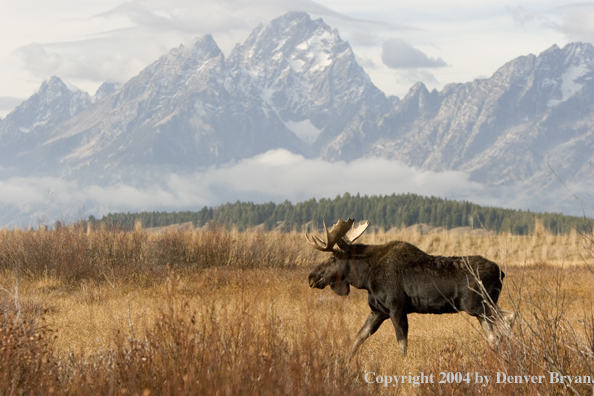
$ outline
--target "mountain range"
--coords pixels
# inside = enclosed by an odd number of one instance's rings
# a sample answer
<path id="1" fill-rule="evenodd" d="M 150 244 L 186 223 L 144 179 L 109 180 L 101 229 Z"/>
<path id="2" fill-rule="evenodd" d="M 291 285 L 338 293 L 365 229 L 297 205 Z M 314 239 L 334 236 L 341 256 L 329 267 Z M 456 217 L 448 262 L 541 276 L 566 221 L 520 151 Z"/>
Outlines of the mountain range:
<path id="1" fill-rule="evenodd" d="M 538 55 L 521 56 L 505 64 L 490 78 L 447 85 L 440 91 L 429 91 L 423 83 L 415 84 L 404 98 L 388 97 L 376 87 L 355 58 L 352 48 L 337 32 L 320 19 L 312 20 L 307 13 L 291 12 L 257 28 L 225 57 L 210 34 L 191 43 L 171 50 L 124 84 L 104 83 L 93 96 L 81 91 L 72 92 L 57 76 L 43 83 L 40 90 L 0 121 L 0 180 L 17 177 L 52 177 L 107 186 L 122 182 L 138 186 L 158 174 L 185 174 L 237 162 L 279 148 L 307 158 L 333 162 L 379 157 L 398 161 L 422 171 L 457 171 L 469 174 L 469 180 L 489 186 L 519 186 L 523 191 L 543 197 L 560 189 L 556 175 L 568 185 L 582 192 L 594 178 L 594 47 L 588 43 L 571 43 L 562 48 L 555 45 Z M 536 210 L 551 208 L 549 201 L 530 208 Z"/>

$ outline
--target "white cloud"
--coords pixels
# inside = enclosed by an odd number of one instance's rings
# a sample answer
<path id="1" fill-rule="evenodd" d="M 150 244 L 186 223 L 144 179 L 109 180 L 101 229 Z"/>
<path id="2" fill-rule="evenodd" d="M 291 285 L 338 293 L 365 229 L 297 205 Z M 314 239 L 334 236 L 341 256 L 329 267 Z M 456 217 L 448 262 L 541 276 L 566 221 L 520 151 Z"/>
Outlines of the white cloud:
<path id="1" fill-rule="evenodd" d="M 571 40 L 577 40 L 581 41 L 594 42 L 594 3 L 584 3 L 580 4 L 577 4 L 573 7 L 568 8 L 568 12 L 563 21 L 558 27 L 559 31 L 565 34 Z"/>
<path id="2" fill-rule="evenodd" d="M 21 98 L 12 97 L 8 96 L 0 96 L 0 118 L 4 117 L 7 114 L 11 111 L 17 106 L 25 100 Z"/>
<path id="3" fill-rule="evenodd" d="M 373 195 L 412 192 L 425 195 L 433 195 L 460 198 L 478 194 L 483 189 L 481 185 L 468 180 L 468 175 L 461 172 L 448 172 L 434 173 L 409 168 L 398 161 L 374 158 L 345 162 L 330 163 L 320 160 L 311 160 L 284 150 L 274 150 L 240 162 L 187 175 L 164 175 L 153 182 L 136 187 L 123 184 L 108 186 L 88 185 L 57 178 L 11 178 L 0 182 L 0 207 L 17 207 L 20 211 L 34 213 L 38 218 L 41 212 L 47 218 L 61 218 L 75 215 L 84 207 L 92 214 L 99 216 L 114 211 L 171 210 L 194 210 L 237 200 L 263 202 L 270 201 L 281 202 L 287 199 L 296 202 L 312 198 L 331 197 L 347 192 Z M 0 218 L 8 218 L 5 212 Z"/>
<path id="4" fill-rule="evenodd" d="M 528 24 L 539 20 L 542 21 L 547 19 L 543 15 L 533 12 L 528 12 L 524 7 L 520 6 L 513 7 L 507 6 L 506 8 L 511 15 L 515 23 L 519 26 L 524 27 Z"/>
<path id="5" fill-rule="evenodd" d="M 35 43 L 19 48 L 14 52 L 23 60 L 24 68 L 33 74 L 47 79 L 52 76 L 64 76 L 67 82 L 84 80 L 97 82 L 118 81 L 124 75 L 133 75 L 137 69 L 146 65 L 138 60 L 130 59 L 124 54 L 115 51 L 111 53 L 89 53 L 82 51 L 75 53 L 68 51 L 47 51 L 42 44 Z"/>
<path id="6" fill-rule="evenodd" d="M 378 45 L 381 41 L 379 36 L 369 31 L 355 30 L 351 35 L 351 40 L 353 44 L 363 46 L 370 47 Z"/>
<path id="7" fill-rule="evenodd" d="M 403 40 L 399 38 L 391 38 L 384 41 L 382 49 L 382 60 L 385 65 L 391 68 L 398 69 L 425 68 L 443 67 L 447 66 L 446 62 L 440 58 L 431 58 L 424 53 Z"/>
<path id="8" fill-rule="evenodd" d="M 528 192 L 521 186 L 487 186 L 469 180 L 468 174 L 458 171 L 432 172 L 411 168 L 398 161 L 378 158 L 369 158 L 348 162 L 331 163 L 315 159 L 308 159 L 284 150 L 272 150 L 259 156 L 187 175 L 162 175 L 134 186 L 123 184 L 105 186 L 89 185 L 58 178 L 10 178 L 0 182 L 0 225 L 35 225 L 40 218 L 50 223 L 57 219 L 72 221 L 92 214 L 98 217 L 113 212 L 163 211 L 198 210 L 205 206 L 213 206 L 236 201 L 263 203 L 271 201 L 279 203 L 288 200 L 295 203 L 314 198 L 333 198 L 346 192 L 364 195 L 385 195 L 409 193 L 468 201 L 483 205 L 536 210 L 561 211 L 579 215 L 580 207 L 561 186 L 543 196 Z M 587 186 L 570 186 L 590 203 L 586 193 L 593 190 Z"/>
<path id="9" fill-rule="evenodd" d="M 433 172 L 410 168 L 398 161 L 378 158 L 359 159 L 355 161 L 330 163 L 320 160 L 308 159 L 284 150 L 273 150 L 261 155 L 232 164 L 211 168 L 206 171 L 183 175 L 162 175 L 149 181 L 139 182 L 137 186 L 122 184 L 107 186 L 83 185 L 78 182 L 55 178 L 11 178 L 0 182 L 0 220 L 6 224 L 13 224 L 16 219 L 20 225 L 34 224 L 38 218 L 76 220 L 84 208 L 86 217 L 90 214 L 101 216 L 111 212 L 166 210 L 170 211 L 197 210 L 205 206 L 215 206 L 228 202 L 242 201 L 265 202 L 282 202 L 287 199 L 294 203 L 314 198 L 332 198 L 345 193 L 368 195 L 386 195 L 412 192 L 416 194 L 466 200 L 485 205 L 521 208 L 534 207 L 538 205 L 534 198 L 523 193 L 521 188 L 488 187 L 469 180 L 468 174 L 456 171 Z"/>
<path id="10" fill-rule="evenodd" d="M 570 41 L 579 41 L 594 42 L 594 3 L 590 2 L 584 2 L 580 3 L 552 4 L 544 7 L 533 4 L 526 7 L 522 6 L 506 7 L 513 19 L 516 25 L 526 29 L 531 29 L 538 28 L 562 33 Z"/>
<path id="11" fill-rule="evenodd" d="M 306 11 L 317 17 L 322 16 L 360 26 L 367 26 L 370 22 L 341 14 L 313 1 L 305 0 L 261 0 L 257 1 L 237 0 L 206 1 L 170 0 L 139 0 L 125 2 L 104 12 L 93 15 L 61 21 L 59 26 L 68 26 L 79 31 L 78 35 L 67 35 L 65 40 L 43 42 L 43 36 L 36 42 L 20 46 L 14 52 L 23 64 L 24 68 L 37 78 L 46 79 L 54 75 L 92 91 L 105 80 L 124 82 L 138 73 L 142 69 L 172 48 L 207 34 L 212 34 L 223 51 L 228 54 L 235 44 L 243 41 L 258 24 L 265 23 L 291 10 Z M 84 23 L 90 25 L 85 32 Z"/>

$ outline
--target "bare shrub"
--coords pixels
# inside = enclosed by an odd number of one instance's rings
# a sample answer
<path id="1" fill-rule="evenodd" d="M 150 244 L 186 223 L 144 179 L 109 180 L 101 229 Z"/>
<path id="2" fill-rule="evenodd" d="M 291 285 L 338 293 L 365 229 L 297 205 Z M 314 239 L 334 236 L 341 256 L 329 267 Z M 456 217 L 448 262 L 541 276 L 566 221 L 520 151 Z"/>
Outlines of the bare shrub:
<path id="1" fill-rule="evenodd" d="M 586 268 L 565 268 L 543 264 L 535 266 L 508 268 L 506 291 L 511 298 L 517 314 L 513 331 L 504 331 L 498 346 L 476 354 L 458 339 L 454 339 L 438 353 L 439 358 L 422 369 L 434 372 L 466 372 L 490 375 L 492 383 L 497 380 L 497 373 L 513 378 L 512 383 L 504 381 L 486 388 L 472 377 L 470 382 L 433 384 L 420 390 L 420 394 L 450 394 L 454 393 L 507 395 L 526 394 L 588 394 L 592 392 L 593 383 L 556 382 L 560 376 L 582 377 L 587 376 L 594 382 L 594 349 L 592 305 L 584 305 L 585 299 L 578 293 L 594 285 L 594 279 Z M 535 383 L 529 379 L 533 377 L 543 376 Z"/>
<path id="2" fill-rule="evenodd" d="M 59 369 L 58 364 L 52 353 L 51 348 L 53 333 L 44 322 L 43 316 L 9 303 L 4 302 L 0 306 L 0 354 L 2 361 L 0 368 L 0 395 L 27 394 L 47 394 Z"/>
<path id="3" fill-rule="evenodd" d="M 592 384 L 550 384 L 549 374 L 594 377 L 594 273 L 582 262 L 563 265 L 534 260 L 535 264 L 524 265 L 525 252 L 517 247 L 525 242 L 534 243 L 540 251 L 548 235 L 516 241 L 505 235 L 492 250 L 506 259 L 504 288 L 499 303 L 519 313 L 513 330 L 504 334 L 498 346 L 489 349 L 481 338 L 480 329 L 462 315 L 410 315 L 414 337 L 407 359 L 400 358 L 391 328 L 380 329 L 351 363 L 346 360 L 355 333 L 368 312 L 365 293 L 354 291 L 345 299 L 326 292 L 310 293 L 306 277 L 319 255 L 298 234 L 233 232 L 220 229 L 174 231 L 151 235 L 141 230 L 129 231 L 61 227 L 55 230 L 0 231 L 0 357 L 0 395 L 27 394 L 233 395 L 238 394 L 484 394 L 498 395 L 539 394 L 591 394 Z M 457 254 L 447 249 L 489 249 L 489 240 L 442 235 L 419 236 L 419 245 L 430 243 L 445 254 Z M 364 381 L 367 372 L 383 375 L 434 374 L 434 383 L 416 387 L 408 383 L 389 386 Z M 439 383 L 439 372 L 457 372 L 491 376 L 489 385 L 461 382 Z M 498 372 L 511 376 L 546 375 L 546 382 L 494 384 Z M 569 238 L 555 242 L 559 257 L 577 247 Z M 501 252 L 507 247 L 520 253 Z"/>
<path id="4" fill-rule="evenodd" d="M 35 278 L 45 274 L 70 282 L 86 279 L 104 280 L 106 274 L 116 274 L 120 277 L 157 276 L 163 278 L 167 266 L 200 268 L 219 267 L 244 268 L 262 268 L 267 267 L 286 268 L 310 263 L 317 256 L 296 242 L 300 235 L 275 233 L 265 234 L 232 232 L 218 226 L 207 230 L 170 230 L 160 234 L 151 235 L 141 230 L 129 231 L 100 229 L 90 232 L 74 225 L 49 231 L 44 229 L 28 230 L 0 231 L 0 269 L 13 271 L 21 275 Z"/>

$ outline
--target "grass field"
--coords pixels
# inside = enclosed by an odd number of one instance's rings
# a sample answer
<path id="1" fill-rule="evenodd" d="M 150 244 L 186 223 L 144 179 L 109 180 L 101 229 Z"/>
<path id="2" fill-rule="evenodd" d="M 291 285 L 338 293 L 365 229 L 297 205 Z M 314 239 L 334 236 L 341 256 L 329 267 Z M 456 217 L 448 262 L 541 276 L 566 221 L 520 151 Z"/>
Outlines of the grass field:
<path id="1" fill-rule="evenodd" d="M 519 313 L 514 330 L 496 348 L 488 348 L 476 320 L 468 315 L 409 315 L 409 355 L 400 357 L 393 328 L 389 320 L 364 345 L 352 361 L 346 360 L 352 341 L 368 315 L 367 292 L 353 289 L 348 297 L 340 297 L 329 291 L 308 288 L 307 273 L 327 255 L 310 248 L 301 234 L 228 232 L 224 229 L 172 231 L 158 233 L 91 230 L 75 225 L 50 231 L 0 230 L 0 357 L 0 395 L 27 394 L 109 395 L 362 394 L 478 394 L 499 395 L 592 394 L 593 384 L 575 383 L 594 378 L 594 284 L 592 235 L 550 235 L 541 226 L 532 236 L 474 236 L 445 231 L 426 235 L 414 230 L 371 234 L 362 237 L 362 243 L 380 243 L 396 239 L 409 241 L 431 254 L 450 255 L 480 254 L 499 263 L 506 273 L 500 306 Z M 523 383 L 497 383 L 498 374 Z M 563 384 L 550 382 L 565 375 Z M 385 385 L 387 375 L 393 381 Z"/>

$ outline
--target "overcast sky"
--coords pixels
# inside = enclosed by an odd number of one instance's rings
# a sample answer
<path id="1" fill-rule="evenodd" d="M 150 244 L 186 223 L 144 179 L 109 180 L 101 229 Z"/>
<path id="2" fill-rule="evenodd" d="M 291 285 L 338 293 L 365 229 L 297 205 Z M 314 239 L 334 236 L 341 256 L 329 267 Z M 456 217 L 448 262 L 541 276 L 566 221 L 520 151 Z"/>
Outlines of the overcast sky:
<path id="1" fill-rule="evenodd" d="M 561 46 L 572 41 L 594 41 L 594 2 L 576 3 L 554 0 L 505 1 L 479 0 L 418 0 L 414 2 L 339 0 L 144 0 L 131 1 L 111 0 L 3 0 L 0 16 L 0 116 L 4 116 L 23 99 L 37 91 L 42 81 L 56 74 L 71 87 L 85 90 L 92 94 L 103 81 L 125 82 L 172 47 L 189 43 L 196 37 L 211 33 L 224 52 L 228 54 L 236 42 L 242 42 L 253 28 L 291 10 L 308 11 L 314 18 L 321 17 L 329 24 L 339 29 L 342 37 L 351 43 L 360 62 L 377 86 L 388 94 L 403 96 L 416 81 L 423 81 L 428 87 L 440 89 L 447 83 L 471 81 L 476 78 L 487 77 L 506 62 L 518 56 L 533 53 L 537 54 L 554 44 Z"/>

